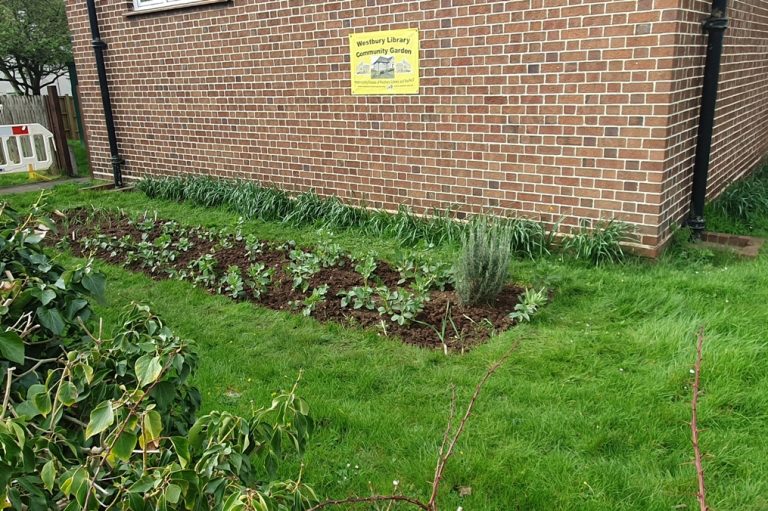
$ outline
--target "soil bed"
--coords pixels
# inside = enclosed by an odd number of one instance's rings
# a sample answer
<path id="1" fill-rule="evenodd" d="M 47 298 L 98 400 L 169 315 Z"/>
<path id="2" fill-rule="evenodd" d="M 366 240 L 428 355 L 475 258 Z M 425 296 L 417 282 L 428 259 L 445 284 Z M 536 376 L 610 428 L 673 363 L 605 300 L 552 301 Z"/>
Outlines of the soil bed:
<path id="1" fill-rule="evenodd" d="M 243 276 L 251 265 L 259 262 L 274 271 L 270 285 L 257 300 L 247 290 L 243 299 L 274 309 L 301 312 L 295 303 L 307 299 L 315 288 L 328 285 L 325 300 L 315 304 L 310 316 L 320 321 L 333 321 L 346 325 L 373 327 L 382 335 L 398 337 L 405 343 L 426 347 L 444 349 L 443 340 L 450 351 L 465 351 L 486 340 L 495 333 L 511 327 L 514 323 L 508 316 L 518 302 L 523 289 L 513 285 L 506 286 L 493 303 L 480 306 L 461 306 L 450 284 L 443 290 L 431 289 L 424 307 L 412 322 L 401 325 L 375 310 L 342 307 L 339 293 L 357 286 L 385 286 L 391 290 L 408 289 L 413 279 L 403 280 L 403 276 L 387 262 L 377 261 L 375 270 L 368 283 L 355 269 L 355 262 L 343 254 L 336 265 L 322 268 L 308 278 L 309 285 L 306 292 L 294 288 L 291 274 L 287 267 L 291 262 L 290 249 L 266 242 L 259 253 L 248 253 L 245 242 L 234 234 L 213 235 L 201 228 L 189 229 L 191 245 L 185 250 L 179 250 L 174 260 L 150 268 L 145 262 L 128 257 L 131 248 L 118 247 L 118 240 L 123 240 L 123 245 L 134 246 L 142 241 L 153 243 L 168 231 L 162 219 L 139 227 L 139 223 L 116 211 L 99 211 L 76 209 L 68 212 L 68 225 L 59 234 L 59 243 L 66 243 L 75 255 L 83 257 L 93 256 L 110 263 L 144 273 L 157 280 L 169 279 L 174 272 L 186 272 L 192 262 L 209 253 L 215 260 L 215 274 L 221 278 L 232 266 L 238 266 Z M 97 239 L 105 241 L 106 247 L 92 241 Z M 217 288 L 209 286 L 208 291 L 216 295 Z M 313 247 L 296 247 L 310 252 Z"/>

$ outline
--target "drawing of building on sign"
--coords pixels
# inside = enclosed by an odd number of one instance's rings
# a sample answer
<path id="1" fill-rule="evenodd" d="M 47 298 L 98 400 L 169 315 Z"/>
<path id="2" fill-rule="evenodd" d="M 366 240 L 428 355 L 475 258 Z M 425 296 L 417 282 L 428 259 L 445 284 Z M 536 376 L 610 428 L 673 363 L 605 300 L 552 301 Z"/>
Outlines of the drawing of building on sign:
<path id="1" fill-rule="evenodd" d="M 388 56 L 390 57 L 379 56 L 372 62 L 371 71 L 371 79 L 390 79 L 394 78 L 394 56 Z"/>
<path id="2" fill-rule="evenodd" d="M 410 64 L 407 60 L 404 59 L 399 62 L 395 65 L 396 72 L 401 73 L 408 73 L 412 72 L 412 68 Z"/>
<path id="3" fill-rule="evenodd" d="M 356 69 L 356 74 L 361 75 L 367 75 L 370 71 L 370 65 L 366 63 L 362 60 L 358 65 Z"/>

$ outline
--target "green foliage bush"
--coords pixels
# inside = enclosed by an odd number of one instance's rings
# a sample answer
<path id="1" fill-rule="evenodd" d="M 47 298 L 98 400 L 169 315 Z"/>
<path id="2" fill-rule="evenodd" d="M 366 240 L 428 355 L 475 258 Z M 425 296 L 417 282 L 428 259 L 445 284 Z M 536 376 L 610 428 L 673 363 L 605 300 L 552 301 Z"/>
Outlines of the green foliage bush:
<path id="1" fill-rule="evenodd" d="M 0 206 L 0 451 L 0 509 L 56 510 L 115 509 L 142 511 L 174 509 L 234 511 L 244 509 L 301 511 L 317 500 L 312 490 L 300 482 L 274 480 L 279 464 L 289 451 L 303 452 L 313 425 L 305 402 L 295 395 L 296 388 L 275 395 L 269 407 L 256 410 L 250 419 L 223 412 L 212 412 L 195 420 L 201 394 L 188 383 L 198 364 L 193 343 L 175 336 L 147 306 L 133 305 L 126 310 L 113 337 L 105 337 L 98 322 L 93 321 L 89 298 L 102 299 L 106 281 L 89 263 L 67 269 L 49 258 L 40 244 L 54 224 L 40 215 L 39 204 L 24 216 L 6 206 Z"/>
<path id="2" fill-rule="evenodd" d="M 508 270 L 511 258 L 512 231 L 509 224 L 505 222 L 494 221 L 480 217 L 469 224 L 468 229 L 462 240 L 462 247 L 455 269 L 455 283 L 456 291 L 462 303 L 469 305 L 490 302 L 499 294 L 508 276 Z"/>

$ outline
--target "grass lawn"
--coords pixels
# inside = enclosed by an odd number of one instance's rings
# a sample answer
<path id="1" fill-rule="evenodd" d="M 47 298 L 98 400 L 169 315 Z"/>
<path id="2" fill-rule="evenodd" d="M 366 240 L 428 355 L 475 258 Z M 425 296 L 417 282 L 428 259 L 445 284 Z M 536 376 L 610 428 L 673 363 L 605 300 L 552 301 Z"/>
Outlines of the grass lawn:
<path id="1" fill-rule="evenodd" d="M 196 381 L 203 394 L 203 409 L 224 409 L 243 414 L 268 401 L 273 390 L 288 387 L 304 368 L 301 390 L 319 426 L 305 457 L 305 479 L 323 498 L 369 494 L 369 483 L 378 492 L 388 493 L 397 479 L 403 492 L 426 498 L 447 416 L 450 384 L 455 384 L 463 407 L 486 367 L 519 340 L 520 348 L 486 386 L 455 457 L 447 464 L 440 509 L 491 510 L 661 510 L 698 508 L 689 425 L 692 374 L 697 329 L 705 328 L 703 391 L 699 413 L 710 507 L 717 510 L 768 510 L 768 306 L 768 256 L 750 262 L 702 251 L 682 249 L 658 261 L 632 260 L 623 265 L 594 269 L 555 258 L 514 262 L 511 275 L 520 283 L 547 284 L 555 289 L 555 297 L 530 324 L 513 328 L 463 356 L 416 348 L 361 331 L 210 295 L 183 282 L 155 280 L 101 263 L 108 277 L 108 304 L 97 309 L 112 324 L 123 306 L 132 301 L 148 301 L 178 334 L 197 340 L 202 359 Z M 138 193 L 81 193 L 73 186 L 61 186 L 48 198 L 50 206 L 61 208 L 83 204 L 155 211 L 162 217 L 215 227 L 234 224 L 235 214 L 149 199 Z M 318 240 L 315 231 L 253 221 L 247 228 L 264 239 L 293 239 L 303 244 Z M 338 235 L 338 242 L 350 251 L 378 250 L 383 259 L 392 257 L 399 248 L 388 240 L 362 238 L 349 231 Z M 9 199 L 21 209 L 36 196 L 26 194 Z M 439 255 L 454 260 L 455 249 L 443 248 Z M 459 497 L 458 487 L 471 487 L 471 495 Z M 283 475 L 295 477 L 298 460 Z"/>
<path id="2" fill-rule="evenodd" d="M 4 173 L 0 174 L 0 187 L 9 187 L 21 185 L 31 183 L 36 181 L 29 178 L 29 174 L 26 172 L 16 172 L 14 173 Z"/>

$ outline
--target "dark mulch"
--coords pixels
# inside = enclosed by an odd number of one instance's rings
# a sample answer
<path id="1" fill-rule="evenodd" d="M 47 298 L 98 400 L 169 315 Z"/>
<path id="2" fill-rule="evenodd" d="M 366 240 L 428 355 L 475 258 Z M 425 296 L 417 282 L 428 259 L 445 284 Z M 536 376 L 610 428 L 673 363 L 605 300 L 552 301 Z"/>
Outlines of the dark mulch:
<path id="1" fill-rule="evenodd" d="M 325 284 L 329 286 L 325 301 L 318 304 L 311 316 L 320 321 L 334 321 L 342 324 L 376 328 L 380 334 L 397 337 L 408 344 L 443 349 L 440 337 L 431 326 L 440 331 L 445 321 L 446 342 L 451 351 L 463 351 L 483 342 L 496 332 L 506 330 L 514 324 L 507 314 L 513 310 L 523 289 L 514 285 L 507 286 L 493 303 L 472 307 L 460 305 L 454 290 L 432 291 L 429 300 L 415 322 L 403 327 L 374 311 L 342 308 L 337 293 L 364 284 L 363 277 L 354 270 L 354 263 L 345 257 L 338 266 L 323 269 L 311 277 L 309 293 L 293 289 L 291 276 L 286 267 L 290 261 L 287 251 L 268 245 L 254 260 L 276 270 L 269 289 L 259 300 L 248 299 L 263 306 L 278 310 L 292 310 L 290 302 L 305 299 L 315 287 Z M 109 250 L 84 251 L 78 240 L 100 234 L 120 238 L 127 235 L 137 242 L 145 234 L 117 213 L 99 215 L 91 219 L 87 210 L 68 211 L 69 225 L 65 232 L 60 233 L 62 238 L 66 236 L 75 255 L 84 256 L 93 255 L 104 261 L 144 273 L 157 280 L 169 278 L 163 270 L 153 272 L 137 263 L 125 265 L 125 253 L 113 253 Z M 207 253 L 212 253 L 217 261 L 216 271 L 218 276 L 224 274 L 229 266 L 237 265 L 244 277 L 253 261 L 249 260 L 242 241 L 232 239 L 232 248 L 219 248 L 217 242 L 204 239 L 192 239 L 193 246 L 186 252 L 182 252 L 172 266 L 179 270 L 186 268 L 189 263 Z M 392 289 L 397 288 L 400 275 L 387 262 L 378 261 L 374 279 Z M 152 241 L 162 234 L 161 227 L 157 225 L 147 235 L 147 240 Z M 449 303 L 453 325 L 447 321 L 446 308 Z"/>

